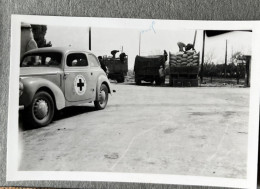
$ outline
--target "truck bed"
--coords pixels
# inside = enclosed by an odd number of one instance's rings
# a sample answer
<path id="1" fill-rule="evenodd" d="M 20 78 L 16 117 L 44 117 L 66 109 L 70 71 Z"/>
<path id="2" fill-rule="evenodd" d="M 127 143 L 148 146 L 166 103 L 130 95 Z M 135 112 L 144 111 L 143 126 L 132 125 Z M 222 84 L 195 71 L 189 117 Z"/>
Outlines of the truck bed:
<path id="1" fill-rule="evenodd" d="M 165 68 L 165 59 L 163 55 L 159 55 L 157 56 L 148 56 L 144 57 L 140 56 L 136 56 L 134 68 L 135 73 L 136 73 L 139 75 L 157 75 L 159 74 L 158 70 L 160 69 L 160 66 L 164 66 L 162 67 Z"/>
<path id="2" fill-rule="evenodd" d="M 127 73 L 128 71 L 128 61 L 126 57 L 124 61 L 122 61 L 118 58 L 104 58 L 103 61 L 105 65 L 108 69 L 110 73 Z"/>

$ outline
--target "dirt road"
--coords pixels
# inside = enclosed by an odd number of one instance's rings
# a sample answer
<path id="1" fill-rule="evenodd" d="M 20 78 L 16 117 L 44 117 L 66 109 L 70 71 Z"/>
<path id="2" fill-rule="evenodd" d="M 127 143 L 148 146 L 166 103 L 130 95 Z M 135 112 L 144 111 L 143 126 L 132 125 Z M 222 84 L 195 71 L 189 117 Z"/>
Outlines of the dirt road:
<path id="1" fill-rule="evenodd" d="M 20 141 L 22 148 L 22 156 L 20 170 L 72 171 L 130 172 L 139 173 L 153 173 L 223 177 L 234 178 L 245 178 L 246 176 L 248 118 L 249 88 L 215 88 L 211 87 L 187 88 L 158 87 L 150 86 L 138 86 L 131 84 L 112 84 L 117 91 L 109 100 L 107 108 L 101 111 L 95 111 L 92 105 L 69 108 L 62 111 L 56 120 L 47 127 L 31 130 L 20 131 Z"/>

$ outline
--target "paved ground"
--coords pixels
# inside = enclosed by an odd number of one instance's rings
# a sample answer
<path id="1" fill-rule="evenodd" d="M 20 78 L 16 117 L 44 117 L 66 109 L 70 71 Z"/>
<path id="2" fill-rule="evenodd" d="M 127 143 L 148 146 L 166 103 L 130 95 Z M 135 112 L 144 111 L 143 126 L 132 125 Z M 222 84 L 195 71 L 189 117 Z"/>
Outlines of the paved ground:
<path id="1" fill-rule="evenodd" d="M 52 124 L 46 127 L 32 130 L 20 131 L 20 141 L 23 148 L 20 170 L 73 171 L 94 171 L 148 173 L 158 173 L 205 176 L 214 176 L 236 178 L 246 178 L 247 147 L 249 88 L 211 87 L 187 88 L 158 87 L 150 86 L 138 86 L 131 84 L 112 84 L 117 91 L 109 100 L 107 108 L 101 111 L 95 111 L 92 105 L 65 109 Z"/>

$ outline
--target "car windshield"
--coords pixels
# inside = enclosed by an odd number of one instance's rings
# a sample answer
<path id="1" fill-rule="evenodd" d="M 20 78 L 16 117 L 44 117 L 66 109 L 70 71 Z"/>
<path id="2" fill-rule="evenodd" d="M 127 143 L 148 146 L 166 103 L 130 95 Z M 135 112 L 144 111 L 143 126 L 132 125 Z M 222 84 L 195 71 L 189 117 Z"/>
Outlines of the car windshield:
<path id="1" fill-rule="evenodd" d="M 62 57 L 61 53 L 53 52 L 49 52 L 47 53 L 37 53 L 29 54 L 24 57 L 23 58 L 22 63 L 21 61 L 20 67 L 48 67 L 50 66 L 55 67 L 59 67 L 61 64 L 61 57 Z"/>

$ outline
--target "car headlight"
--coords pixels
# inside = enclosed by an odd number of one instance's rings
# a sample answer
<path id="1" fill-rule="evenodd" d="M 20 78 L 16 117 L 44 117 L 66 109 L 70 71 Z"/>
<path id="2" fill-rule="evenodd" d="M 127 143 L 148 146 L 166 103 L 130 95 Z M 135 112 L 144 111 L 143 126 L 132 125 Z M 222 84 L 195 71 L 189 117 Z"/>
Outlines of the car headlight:
<path id="1" fill-rule="evenodd" d="M 19 98 L 23 93 L 23 88 L 24 90 L 23 84 L 20 79 L 19 86 Z"/>

